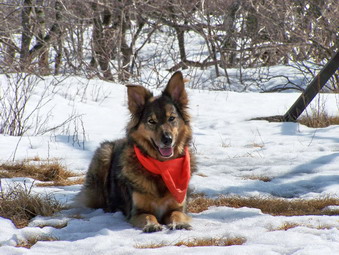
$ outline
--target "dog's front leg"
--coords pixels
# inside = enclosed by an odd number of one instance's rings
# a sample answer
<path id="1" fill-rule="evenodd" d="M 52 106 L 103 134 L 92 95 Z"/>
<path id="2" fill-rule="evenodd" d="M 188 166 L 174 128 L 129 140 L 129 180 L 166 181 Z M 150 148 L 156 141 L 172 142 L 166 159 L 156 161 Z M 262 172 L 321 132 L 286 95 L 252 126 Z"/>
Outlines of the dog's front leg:
<path id="1" fill-rule="evenodd" d="M 133 192 L 132 195 L 132 199 L 133 207 L 131 213 L 131 217 L 129 221 L 132 225 L 138 228 L 141 228 L 143 231 L 148 233 L 152 232 L 161 231 L 162 227 L 159 223 L 157 219 L 152 213 L 152 208 L 151 203 L 153 200 L 148 195 L 137 192 Z"/>
<path id="2" fill-rule="evenodd" d="M 143 232 L 149 233 L 159 231 L 163 230 L 162 229 L 162 227 L 158 222 L 155 216 L 151 214 L 143 213 L 142 214 L 138 214 L 131 217 L 130 222 L 132 225 L 143 230 Z"/>
<path id="3" fill-rule="evenodd" d="M 169 215 L 165 217 L 165 223 L 168 227 L 168 228 L 172 230 L 177 229 L 184 229 L 188 230 L 192 229 L 191 225 L 189 223 L 191 218 L 184 213 L 180 211 L 172 211 Z"/>

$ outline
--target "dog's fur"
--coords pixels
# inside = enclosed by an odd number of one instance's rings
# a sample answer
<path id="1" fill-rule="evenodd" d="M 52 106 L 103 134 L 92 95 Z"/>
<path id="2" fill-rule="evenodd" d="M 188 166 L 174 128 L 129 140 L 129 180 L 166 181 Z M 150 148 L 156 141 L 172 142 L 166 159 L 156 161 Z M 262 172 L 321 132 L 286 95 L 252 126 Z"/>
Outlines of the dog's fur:
<path id="1" fill-rule="evenodd" d="M 114 212 L 118 210 L 122 211 L 132 225 L 141 229 L 145 232 L 161 231 L 162 224 L 166 224 L 170 229 L 190 229 L 189 218 L 185 213 L 186 207 L 186 198 L 182 203 L 178 203 L 168 190 L 161 177 L 153 174 L 143 168 L 136 157 L 133 146 L 137 145 L 144 154 L 161 161 L 177 158 L 184 154 L 184 148 L 190 145 L 192 134 L 190 123 L 190 117 L 187 110 L 188 99 L 184 86 L 184 80 L 181 72 L 176 72 L 171 78 L 162 94 L 158 97 L 154 97 L 151 92 L 141 86 L 131 85 L 127 86 L 128 92 L 128 107 L 131 114 L 131 118 L 128 124 L 126 138 L 110 142 L 103 142 L 94 154 L 87 173 L 85 184 L 79 196 L 79 200 L 87 207 L 96 208 L 104 208 L 105 211 Z M 191 152 L 191 174 L 196 166 L 194 156 Z"/>

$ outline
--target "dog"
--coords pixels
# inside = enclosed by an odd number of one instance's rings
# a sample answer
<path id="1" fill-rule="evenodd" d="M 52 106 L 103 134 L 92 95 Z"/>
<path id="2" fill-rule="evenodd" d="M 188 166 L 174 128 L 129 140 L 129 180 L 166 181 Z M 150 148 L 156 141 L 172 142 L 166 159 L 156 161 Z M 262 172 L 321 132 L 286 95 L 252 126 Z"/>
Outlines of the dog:
<path id="1" fill-rule="evenodd" d="M 192 130 L 190 124 L 190 116 L 188 112 L 188 98 L 182 73 L 178 71 L 172 75 L 166 87 L 160 96 L 156 97 L 146 88 L 136 85 L 127 85 L 128 105 L 131 117 L 126 129 L 126 137 L 119 140 L 103 142 L 95 152 L 88 169 L 84 185 L 77 199 L 84 205 L 91 208 L 102 208 L 107 212 L 121 211 L 133 226 L 141 229 L 145 232 L 154 232 L 162 230 L 164 224 L 170 229 L 191 229 L 190 218 L 186 213 L 187 201 L 187 191 L 189 179 L 196 168 L 195 157 L 190 148 L 192 139 Z"/>

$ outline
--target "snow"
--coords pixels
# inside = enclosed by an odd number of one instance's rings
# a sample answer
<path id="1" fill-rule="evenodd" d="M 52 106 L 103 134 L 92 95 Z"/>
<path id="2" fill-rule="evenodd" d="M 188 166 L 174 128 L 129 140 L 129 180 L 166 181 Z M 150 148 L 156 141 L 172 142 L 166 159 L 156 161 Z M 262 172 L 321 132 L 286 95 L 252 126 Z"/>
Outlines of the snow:
<path id="1" fill-rule="evenodd" d="M 339 193 L 339 126 L 332 126 L 321 129 L 310 128 L 294 123 L 271 123 L 264 121 L 248 121 L 253 117 L 283 115 L 300 93 L 245 93 L 188 89 L 194 136 L 193 143 L 198 158 L 198 173 L 192 177 L 190 186 L 195 193 L 203 193 L 211 197 L 222 195 L 261 196 L 276 196 L 286 198 L 303 198 L 307 199 L 331 196 L 337 197 Z M 191 214 L 193 227 L 192 231 L 165 229 L 161 232 L 146 234 L 127 223 L 121 213 L 105 213 L 101 210 L 75 208 L 63 211 L 51 217 L 35 217 L 26 228 L 17 229 L 10 220 L 0 217 L 0 255 L 25 254 L 173 254 L 296 254 L 339 254 L 339 216 L 297 216 L 291 217 L 266 215 L 258 209 L 248 208 L 211 207 L 206 211 Z M 44 125 L 45 130 L 58 125 L 73 115 L 79 116 L 76 120 L 69 122 L 67 128 L 61 128 L 36 136 L 32 130 L 22 137 L 0 135 L 0 161 L 38 157 L 44 159 L 58 159 L 72 171 L 85 174 L 93 152 L 100 142 L 123 137 L 126 124 L 129 117 L 125 87 L 118 84 L 72 76 L 59 81 L 49 95 L 50 99 L 43 110 L 36 114 L 49 115 L 48 120 Z M 173 246 L 176 242 L 206 238 L 221 238 L 223 237 L 241 237 L 246 239 L 245 244 L 226 247 L 197 247 Z M 58 200 L 70 204 L 80 189 L 80 185 L 64 187 L 33 187 L 33 191 L 39 193 L 53 193 Z M 329 114 L 338 114 L 338 94 L 320 94 L 320 101 L 324 103 Z M 38 183 L 28 178 L 1 179 L 3 189 L 14 183 L 24 183 L 29 186 Z M 35 90 L 32 105 L 38 100 L 46 84 L 51 83 L 54 78 L 48 76 Z M 51 240 L 55 241 L 39 241 L 29 249 L 15 246 L 30 240 Z M 170 246 L 153 249 L 141 249 L 136 247 L 148 244 L 166 244 Z M 285 223 L 296 223 L 296 227 L 286 230 L 279 230 Z M 272 181 L 264 182 L 251 177 L 269 177 Z M 161 90 L 154 90 L 157 94 Z"/>

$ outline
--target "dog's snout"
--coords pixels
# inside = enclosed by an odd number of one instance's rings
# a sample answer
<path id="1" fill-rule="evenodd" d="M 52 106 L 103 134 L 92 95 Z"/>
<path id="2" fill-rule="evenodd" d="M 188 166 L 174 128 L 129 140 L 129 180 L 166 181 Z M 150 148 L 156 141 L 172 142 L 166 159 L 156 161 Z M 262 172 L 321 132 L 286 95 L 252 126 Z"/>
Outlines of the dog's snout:
<path id="1" fill-rule="evenodd" d="M 173 140 L 172 135 L 170 133 L 164 132 L 166 133 L 163 133 L 161 140 L 164 145 L 167 146 L 171 145 Z"/>

